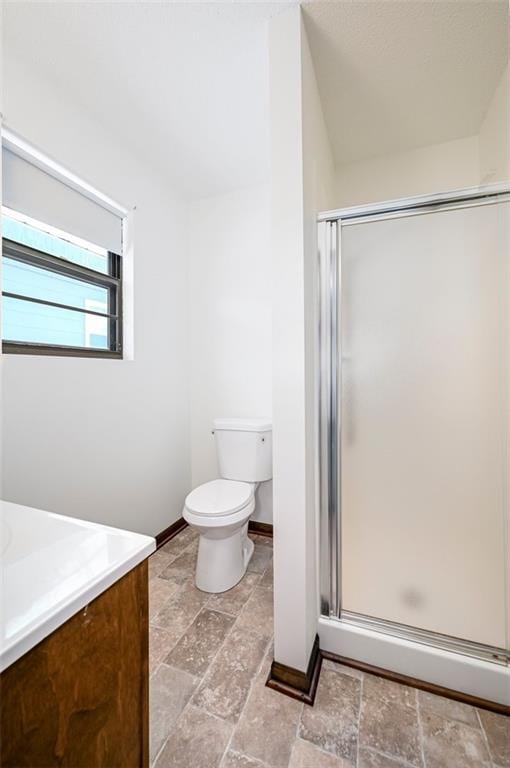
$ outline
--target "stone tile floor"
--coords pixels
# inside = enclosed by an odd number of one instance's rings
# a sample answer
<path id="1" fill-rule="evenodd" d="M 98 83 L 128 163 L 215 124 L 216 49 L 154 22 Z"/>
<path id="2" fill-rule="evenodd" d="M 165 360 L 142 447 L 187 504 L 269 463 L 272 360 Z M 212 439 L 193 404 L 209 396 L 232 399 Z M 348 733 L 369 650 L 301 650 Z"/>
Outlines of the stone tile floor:
<path id="1" fill-rule="evenodd" d="M 254 535 L 255 551 L 248 571 L 241 583 L 227 593 L 212 596 L 196 589 L 193 578 L 198 541 L 195 532 L 188 527 L 150 558 L 150 678 L 151 761 L 154 768 L 483 768 L 510 768 L 510 719 L 391 682 L 324 660 L 314 708 L 307 706 L 264 687 L 272 658 L 273 611 L 272 600 L 272 540 Z"/>

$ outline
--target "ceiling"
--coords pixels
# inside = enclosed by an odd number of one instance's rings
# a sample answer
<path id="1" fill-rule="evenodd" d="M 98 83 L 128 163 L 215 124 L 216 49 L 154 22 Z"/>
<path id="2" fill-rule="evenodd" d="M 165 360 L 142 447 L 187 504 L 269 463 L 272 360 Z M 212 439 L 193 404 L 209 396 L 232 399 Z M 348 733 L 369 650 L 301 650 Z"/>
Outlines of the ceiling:
<path id="1" fill-rule="evenodd" d="M 269 179 L 268 19 L 299 0 L 198 2 L 102 0 L 45 2 L 3 1 L 4 56 L 12 65 L 18 57 L 54 83 L 64 98 L 81 103 L 118 140 L 159 170 L 173 187 L 189 198 L 205 197 Z M 345 163 L 477 133 L 497 81 L 508 59 L 508 0 L 313 0 L 304 3 L 305 18 L 329 134 L 337 163 Z"/>
<path id="2" fill-rule="evenodd" d="M 305 4 L 305 19 L 331 143 L 337 165 L 477 134 L 497 83 L 508 61 L 509 27 L 509 0 L 356 0 L 339 2 L 313 2 Z"/>
<path id="3" fill-rule="evenodd" d="M 204 197 L 269 179 L 268 18 L 288 4 L 279 2 L 108 2 L 90 0 L 86 2 L 3 2 L 5 57 L 20 57 L 55 84 L 65 98 L 77 101 L 122 142 L 157 167 L 175 188 L 188 197 Z"/>

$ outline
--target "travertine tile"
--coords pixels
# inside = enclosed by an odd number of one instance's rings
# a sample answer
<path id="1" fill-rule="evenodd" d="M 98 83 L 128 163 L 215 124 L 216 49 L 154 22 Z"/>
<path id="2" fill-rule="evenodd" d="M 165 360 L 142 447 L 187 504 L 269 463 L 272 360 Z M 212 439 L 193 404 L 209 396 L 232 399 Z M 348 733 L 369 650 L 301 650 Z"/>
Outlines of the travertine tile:
<path id="1" fill-rule="evenodd" d="M 321 749 L 342 758 L 353 766 L 356 762 L 359 710 L 360 706 L 361 682 L 353 677 L 339 674 L 325 668 L 321 673 L 315 702 L 313 707 L 306 707 L 302 715 L 299 733 L 300 737 L 311 742 Z"/>
<path id="2" fill-rule="evenodd" d="M 148 562 L 149 578 L 152 579 L 160 574 L 176 557 L 162 550 L 158 550 L 149 557 Z"/>
<path id="3" fill-rule="evenodd" d="M 415 689 L 384 678 L 369 674 L 364 674 L 363 696 L 369 698 L 376 698 L 391 703 L 399 704 L 416 708 L 416 691 Z"/>
<path id="4" fill-rule="evenodd" d="M 231 735 L 232 725 L 203 711 L 192 706 L 189 706 L 180 718 L 170 737 L 159 755 L 156 764 L 156 768 L 218 768 Z"/>
<path id="5" fill-rule="evenodd" d="M 256 543 L 273 548 L 273 539 L 272 537 L 254 533 L 250 533 L 249 538 L 253 540 L 255 544 Z"/>
<path id="6" fill-rule="evenodd" d="M 478 717 L 475 709 L 469 705 L 427 692 L 419 690 L 417 693 L 420 707 L 425 710 L 429 710 L 448 719 L 459 721 L 477 728 L 479 727 Z"/>
<path id="7" fill-rule="evenodd" d="M 315 707 L 307 707 L 264 686 L 273 656 L 272 646 L 263 656 L 272 634 L 272 540 L 250 535 L 256 544 L 256 554 L 242 582 L 227 593 L 212 595 L 199 591 L 194 584 L 198 536 L 192 529 L 187 529 L 151 558 L 150 600 L 151 726 L 152 755 L 160 749 L 156 768 L 352 768 L 424 768 L 421 749 L 425 749 L 426 768 L 510 768 L 510 727 L 508 718 L 480 710 L 481 727 L 474 708 L 324 660 Z M 175 662 L 175 668 L 164 663 L 168 660 Z M 487 749 L 487 740 L 491 751 L 492 764 Z M 420 718 L 424 737 L 420 737 Z"/>
<path id="8" fill-rule="evenodd" d="M 400 697 L 394 690 L 387 697 L 365 696 L 363 688 L 359 737 L 360 747 L 370 747 L 387 755 L 407 762 L 414 766 L 421 768 L 422 764 L 422 758 L 417 709 L 409 705 L 400 703 L 397 699 L 407 700 L 407 694 L 403 693 Z M 363 681 L 364 686 L 366 681 L 366 676 Z"/>
<path id="9" fill-rule="evenodd" d="M 208 602 L 208 607 L 212 609 L 221 611 L 229 614 L 235 616 L 239 613 L 250 596 L 255 586 L 260 579 L 259 574 L 247 572 L 239 583 L 231 589 L 225 592 L 211 595 Z"/>
<path id="10" fill-rule="evenodd" d="M 178 589 L 177 594 L 165 603 L 164 607 L 159 612 L 153 619 L 151 623 L 156 626 L 165 628 L 168 632 L 169 642 L 172 642 L 172 648 L 195 618 L 207 601 L 208 595 L 189 585 L 186 589 L 182 588 Z"/>
<path id="11" fill-rule="evenodd" d="M 180 554 L 159 574 L 159 578 L 181 585 L 194 578 L 196 563 L 196 553 L 187 550 Z"/>
<path id="12" fill-rule="evenodd" d="M 273 570 L 273 562 L 271 561 L 267 567 L 259 583 L 259 586 L 273 590 L 274 585 Z"/>
<path id="13" fill-rule="evenodd" d="M 184 551 L 187 553 L 192 553 L 196 556 L 198 552 L 199 546 L 199 537 L 197 536 L 186 548 Z"/>
<path id="14" fill-rule="evenodd" d="M 226 636 L 234 621 L 234 617 L 219 612 L 203 609 L 197 616 L 178 642 L 165 659 L 166 663 L 200 677 L 204 674 Z"/>
<path id="15" fill-rule="evenodd" d="M 266 670 L 265 666 L 257 676 L 232 738 L 231 749 L 262 761 L 273 768 L 287 768 L 303 704 L 265 687 Z"/>
<path id="16" fill-rule="evenodd" d="M 480 709 L 478 711 L 482 725 L 486 735 L 492 759 L 499 768 L 508 768 L 510 765 L 510 718 L 499 714 Z"/>
<path id="17" fill-rule="evenodd" d="M 405 768 L 411 764 L 409 764 L 392 758 L 388 756 L 367 748 L 361 748 L 359 751 L 359 757 L 358 768 Z"/>
<path id="18" fill-rule="evenodd" d="M 193 699 L 193 703 L 211 713 L 234 722 L 238 720 L 247 697 L 253 680 L 262 660 L 267 643 L 267 639 L 259 633 L 255 633 L 234 627 L 218 653 Z"/>
<path id="19" fill-rule="evenodd" d="M 169 600 L 176 596 L 179 592 L 179 587 L 178 585 L 159 578 L 160 577 L 155 577 L 150 580 L 149 589 L 149 617 L 151 622 L 157 614 L 162 610 Z"/>
<path id="20" fill-rule="evenodd" d="M 260 633 L 267 637 L 273 636 L 273 591 L 256 586 L 238 617 L 236 623 L 236 627 Z"/>
<path id="21" fill-rule="evenodd" d="M 260 761 L 232 750 L 228 750 L 223 759 L 221 764 L 221 768 L 272 768 L 270 767 Z"/>
<path id="22" fill-rule="evenodd" d="M 164 545 L 159 550 L 175 556 L 180 554 L 194 541 L 198 539 L 199 535 L 197 530 L 187 526 L 176 536 Z"/>
<path id="23" fill-rule="evenodd" d="M 352 768 L 353 764 L 352 762 L 323 751 L 308 742 L 298 738 L 295 742 L 293 747 L 289 764 L 289 768 Z"/>
<path id="24" fill-rule="evenodd" d="M 332 661 L 328 659 L 323 659 L 322 664 L 322 669 L 327 669 L 340 674 L 344 674 L 361 680 L 363 676 L 363 672 L 357 669 Z"/>
<path id="25" fill-rule="evenodd" d="M 248 571 L 254 572 L 262 574 L 266 569 L 272 560 L 273 554 L 272 547 L 256 542 L 253 554 L 248 565 Z"/>
<path id="26" fill-rule="evenodd" d="M 421 710 L 421 716 L 423 735 L 423 750 L 427 768 L 489 768 L 490 764 L 489 758 L 481 730 L 472 728 L 456 721 L 446 719 L 426 710 Z"/>
<path id="27" fill-rule="evenodd" d="M 149 631 L 149 663 L 150 673 L 152 674 L 157 666 L 168 653 L 176 642 L 171 632 L 167 629 L 150 624 Z"/>
<path id="28" fill-rule="evenodd" d="M 150 680 L 150 701 L 149 705 L 150 717 L 150 740 L 151 762 L 155 757 L 172 729 L 190 697 L 198 682 L 195 678 L 185 672 L 171 668 L 162 663 Z"/>

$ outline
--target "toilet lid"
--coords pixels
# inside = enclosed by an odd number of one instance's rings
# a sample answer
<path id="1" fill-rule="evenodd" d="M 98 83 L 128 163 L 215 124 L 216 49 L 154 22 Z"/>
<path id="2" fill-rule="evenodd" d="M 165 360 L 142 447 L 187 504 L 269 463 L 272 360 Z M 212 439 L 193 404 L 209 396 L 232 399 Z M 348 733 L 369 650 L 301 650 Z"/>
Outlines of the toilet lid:
<path id="1" fill-rule="evenodd" d="M 188 510 L 196 514 L 207 516 L 216 516 L 232 514 L 246 506 L 253 496 L 253 486 L 249 483 L 222 479 L 218 479 L 203 484 L 192 491 L 186 498 L 185 505 Z"/>

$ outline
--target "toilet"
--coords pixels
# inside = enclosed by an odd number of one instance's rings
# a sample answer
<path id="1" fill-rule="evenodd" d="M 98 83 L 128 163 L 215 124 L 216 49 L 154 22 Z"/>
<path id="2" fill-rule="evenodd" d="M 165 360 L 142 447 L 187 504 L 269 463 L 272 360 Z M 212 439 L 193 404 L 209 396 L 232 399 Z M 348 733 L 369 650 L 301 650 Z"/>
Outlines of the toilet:
<path id="1" fill-rule="evenodd" d="M 196 572 L 196 585 L 201 591 L 217 593 L 229 590 L 241 580 L 246 570 L 254 549 L 254 544 L 248 537 L 248 523 L 256 505 L 255 493 L 259 483 L 272 479 L 272 426 L 270 421 L 263 419 L 216 419 L 213 423 L 220 477 L 197 487 L 186 497 L 183 516 L 187 523 L 200 533 Z"/>

